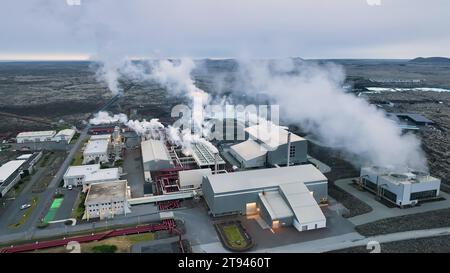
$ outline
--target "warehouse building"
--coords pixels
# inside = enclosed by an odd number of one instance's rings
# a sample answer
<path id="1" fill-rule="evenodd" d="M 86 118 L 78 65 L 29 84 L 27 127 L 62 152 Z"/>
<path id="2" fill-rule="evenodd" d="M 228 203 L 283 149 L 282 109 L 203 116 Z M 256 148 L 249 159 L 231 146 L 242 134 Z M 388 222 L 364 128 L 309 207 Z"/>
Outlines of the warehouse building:
<path id="1" fill-rule="evenodd" d="M 112 218 L 117 215 L 125 215 L 131 212 L 128 200 L 130 197 L 130 189 L 127 184 L 127 180 L 119 180 L 103 183 L 92 183 L 89 187 L 85 202 L 85 214 L 83 218 L 89 220 L 89 219 L 98 218 L 103 219 Z"/>
<path id="2" fill-rule="evenodd" d="M 422 201 L 438 198 L 439 194 L 441 180 L 431 176 L 427 173 L 411 170 L 403 172 L 395 172 L 387 168 L 373 166 L 371 167 L 365 167 L 361 168 L 360 178 L 359 182 L 362 187 L 374 193 L 378 196 L 401 207 L 411 205 L 415 205 Z"/>
<path id="3" fill-rule="evenodd" d="M 308 164 L 278 168 L 259 169 L 230 173 L 209 175 L 203 177 L 202 189 L 204 198 L 212 215 L 217 216 L 236 214 L 249 215 L 258 214 L 273 228 L 293 225 L 297 230 L 302 231 L 326 227 L 326 219 L 318 203 L 327 202 L 327 178 L 313 165 Z"/>
<path id="4" fill-rule="evenodd" d="M 109 154 L 108 153 L 111 136 L 109 135 L 93 135 L 90 139 L 83 152 L 83 165 L 91 162 L 98 163 L 103 163 L 108 162 L 109 158 Z"/>
<path id="5" fill-rule="evenodd" d="M 252 168 L 263 167 L 267 165 L 286 165 L 287 163 L 288 146 L 289 146 L 289 159 L 290 165 L 305 163 L 307 160 L 307 140 L 282 128 L 277 126 L 259 125 L 255 125 L 244 129 L 249 136 L 248 140 L 235 145 L 231 146 L 230 153 L 239 163 L 239 168 Z M 290 135 L 290 146 L 288 143 L 288 135 Z"/>
<path id="6" fill-rule="evenodd" d="M 40 152 L 36 152 L 31 154 L 23 154 L 17 157 L 16 159 L 19 160 L 26 160 L 25 164 L 23 164 L 21 168 L 25 175 L 28 175 L 32 173 L 35 169 L 36 168 L 34 168 L 36 164 L 42 156 L 43 154 L 41 150 Z"/>
<path id="7" fill-rule="evenodd" d="M 16 137 L 16 142 L 19 143 L 37 142 L 52 141 L 55 135 L 56 135 L 56 131 L 33 131 L 31 132 L 23 132 L 19 133 Z"/>
<path id="8" fill-rule="evenodd" d="M 0 166 L 0 197 L 5 196 L 8 191 L 17 184 L 17 183 L 21 178 L 22 173 L 23 175 L 23 171 L 22 167 L 26 162 L 26 160 L 12 160 Z"/>
<path id="9" fill-rule="evenodd" d="M 60 131 L 54 136 L 54 140 L 57 141 L 64 141 L 68 143 L 70 143 L 73 138 L 75 135 L 76 131 L 72 129 L 64 129 Z"/>
<path id="10" fill-rule="evenodd" d="M 200 189 L 202 184 L 203 178 L 205 176 L 212 175 L 212 170 L 208 168 L 204 168 L 206 169 L 197 169 L 180 171 L 178 174 L 179 176 L 179 187 L 180 191 L 187 190 L 193 190 Z"/>
<path id="11" fill-rule="evenodd" d="M 83 192 L 87 189 L 90 184 L 97 183 L 116 181 L 120 178 L 120 172 L 119 168 L 115 168 L 101 169 L 99 164 L 93 164 L 89 165 L 75 166 L 70 166 L 65 173 L 63 178 L 64 182 L 64 187 L 68 187 L 70 185 L 75 186 L 83 186 Z"/>
<path id="12" fill-rule="evenodd" d="M 149 139 L 141 142 L 141 147 L 144 175 L 145 179 L 148 183 L 152 181 L 150 172 L 163 169 L 172 168 L 174 167 L 174 165 L 164 141 L 160 140 Z"/>

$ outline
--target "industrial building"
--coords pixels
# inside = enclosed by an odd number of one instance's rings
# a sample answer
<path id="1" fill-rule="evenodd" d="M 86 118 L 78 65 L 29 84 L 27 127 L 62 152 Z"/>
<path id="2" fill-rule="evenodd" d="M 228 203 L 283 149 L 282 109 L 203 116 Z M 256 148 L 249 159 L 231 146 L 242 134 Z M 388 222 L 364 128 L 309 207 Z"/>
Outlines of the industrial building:
<path id="1" fill-rule="evenodd" d="M 401 207 L 411 205 L 415 205 L 422 201 L 438 198 L 441 180 L 431 176 L 427 173 L 412 170 L 408 170 L 403 172 L 396 172 L 386 168 L 374 166 L 371 167 L 363 167 L 361 170 L 359 182 L 360 186 L 374 193 L 378 196 L 388 201 Z"/>
<path id="2" fill-rule="evenodd" d="M 76 131 L 73 129 L 64 129 L 60 131 L 54 136 L 54 140 L 57 141 L 64 141 L 68 143 L 70 143 L 73 138 L 75 135 Z"/>
<path id="3" fill-rule="evenodd" d="M 219 154 L 219 152 L 214 150 L 210 147 L 212 144 L 209 146 L 201 142 L 197 142 L 199 143 L 194 143 L 192 147 L 193 151 L 192 156 L 195 161 L 196 165 L 201 168 L 209 168 L 215 170 L 221 170 L 225 169 L 225 162 Z"/>
<path id="4" fill-rule="evenodd" d="M 90 139 L 83 152 L 83 165 L 91 162 L 98 163 L 104 163 L 109 161 L 109 155 L 108 153 L 111 136 L 109 135 L 92 135 Z"/>
<path id="5" fill-rule="evenodd" d="M 206 169 L 197 169 L 180 171 L 178 172 L 179 180 L 178 178 L 179 183 L 179 187 L 180 191 L 200 189 L 202 184 L 203 178 L 205 176 L 212 175 L 212 170 L 208 168 L 204 168 Z"/>
<path id="6" fill-rule="evenodd" d="M 16 137 L 16 141 L 17 143 L 38 142 L 53 141 L 54 136 L 56 135 L 56 131 L 51 130 L 53 131 L 39 131 L 23 132 L 19 133 Z"/>
<path id="7" fill-rule="evenodd" d="M 25 154 L 18 156 L 16 160 L 10 161 L 0 166 L 0 197 L 5 196 L 9 190 L 10 190 L 19 182 L 22 177 L 29 175 L 34 171 L 34 167 L 36 163 L 42 156 L 42 152 L 38 152 L 31 154 Z"/>
<path id="8" fill-rule="evenodd" d="M 408 124 L 411 124 L 419 126 L 433 125 L 434 123 L 433 121 L 427 118 L 422 115 L 414 113 L 393 113 L 398 119 Z"/>
<path id="9" fill-rule="evenodd" d="M 85 202 L 85 214 L 83 218 L 87 219 L 87 220 L 95 218 L 105 219 L 106 218 L 112 218 L 117 215 L 123 215 L 131 212 L 128 200 L 130 197 L 130 189 L 127 184 L 127 180 L 119 180 L 103 183 L 94 183 L 89 186 Z"/>
<path id="10" fill-rule="evenodd" d="M 36 152 L 31 154 L 23 154 L 17 157 L 16 159 L 19 160 L 26 160 L 25 164 L 22 165 L 21 168 L 25 175 L 29 175 L 30 174 L 35 170 L 34 168 L 36 164 L 42 156 L 43 154 L 41 150 L 40 152 Z"/>
<path id="11" fill-rule="evenodd" d="M 255 125 L 244 129 L 249 136 L 248 140 L 235 145 L 231 146 L 229 151 L 239 164 L 238 168 L 254 168 L 275 165 L 286 165 L 288 157 L 288 146 L 289 148 L 289 164 L 299 164 L 307 162 L 307 140 L 280 127 L 276 126 L 259 125 Z M 290 138 L 290 145 L 289 143 L 288 138 Z"/>
<path id="12" fill-rule="evenodd" d="M 326 227 L 326 219 L 319 205 L 327 200 L 327 179 L 313 164 L 284 167 L 260 169 L 204 176 L 202 186 L 203 195 L 212 216 L 218 216 L 236 214 L 249 215 L 258 214 L 273 228 L 293 225 L 297 230 L 302 231 Z"/>
<path id="13" fill-rule="evenodd" d="M 6 195 L 6 194 L 21 178 L 21 176 L 23 172 L 21 167 L 25 164 L 26 160 L 13 160 L 3 164 L 0 168 L 0 197 Z"/>
<path id="14" fill-rule="evenodd" d="M 144 173 L 145 180 L 148 182 L 152 181 L 151 174 L 150 172 L 162 169 L 172 168 L 174 165 L 166 145 L 164 141 L 160 140 L 149 139 L 141 142 L 141 149 L 143 165 Z"/>
<path id="15" fill-rule="evenodd" d="M 92 165 L 71 166 L 67 169 L 65 173 L 63 178 L 64 182 L 64 187 L 68 187 L 69 185 L 76 186 L 83 186 L 84 192 L 90 184 L 96 183 L 116 181 L 120 178 L 120 172 L 119 168 L 113 168 L 101 169 L 99 164 L 90 164 Z"/>

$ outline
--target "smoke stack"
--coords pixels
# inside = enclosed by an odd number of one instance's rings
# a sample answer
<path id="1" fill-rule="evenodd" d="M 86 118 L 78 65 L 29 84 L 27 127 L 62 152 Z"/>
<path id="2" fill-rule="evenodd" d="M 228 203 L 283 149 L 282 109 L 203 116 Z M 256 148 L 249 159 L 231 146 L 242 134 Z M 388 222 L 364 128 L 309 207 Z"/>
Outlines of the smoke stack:
<path id="1" fill-rule="evenodd" d="M 288 132 L 287 139 L 287 168 L 290 164 L 290 154 L 291 138 L 291 132 Z"/>

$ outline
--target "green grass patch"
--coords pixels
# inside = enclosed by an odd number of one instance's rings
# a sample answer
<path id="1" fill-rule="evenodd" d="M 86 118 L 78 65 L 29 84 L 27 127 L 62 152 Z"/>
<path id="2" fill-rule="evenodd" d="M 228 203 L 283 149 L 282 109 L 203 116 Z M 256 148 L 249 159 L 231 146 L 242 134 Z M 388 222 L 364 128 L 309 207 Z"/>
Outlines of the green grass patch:
<path id="1" fill-rule="evenodd" d="M 150 241 L 155 239 L 155 234 L 151 232 L 146 233 L 132 235 L 128 235 L 127 238 L 130 243 L 133 244 L 144 241 Z"/>
<path id="2" fill-rule="evenodd" d="M 117 250 L 118 249 L 116 245 L 98 245 L 100 246 L 95 246 L 91 248 L 92 252 L 97 253 L 115 253 Z"/>
<path id="3" fill-rule="evenodd" d="M 72 212 L 72 218 L 74 218 L 78 220 L 81 220 L 83 216 L 85 211 L 85 207 L 84 203 L 86 198 L 86 193 L 81 192 L 79 197 L 75 205 L 75 209 Z"/>
<path id="4" fill-rule="evenodd" d="M 225 234 L 227 240 L 230 244 L 231 246 L 239 248 L 240 247 L 242 247 L 246 245 L 246 241 L 244 237 L 242 235 L 239 229 L 236 225 L 228 225 L 223 227 L 223 230 Z"/>
<path id="5" fill-rule="evenodd" d="M 26 223 L 26 222 L 37 205 L 38 201 L 38 197 L 33 197 L 31 204 L 31 205 L 32 206 L 25 210 L 23 215 L 19 221 L 17 223 L 9 225 L 9 228 L 17 228 L 21 226 Z"/>

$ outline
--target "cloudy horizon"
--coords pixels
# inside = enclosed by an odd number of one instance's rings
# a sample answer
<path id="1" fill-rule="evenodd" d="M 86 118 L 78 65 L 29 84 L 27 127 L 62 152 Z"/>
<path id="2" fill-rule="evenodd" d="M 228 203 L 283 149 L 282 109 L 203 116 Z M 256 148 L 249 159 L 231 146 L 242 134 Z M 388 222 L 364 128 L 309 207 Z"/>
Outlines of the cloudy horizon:
<path id="1" fill-rule="evenodd" d="M 204 58 L 230 58 L 241 57 L 264 58 L 297 57 L 308 59 L 343 59 L 347 58 L 382 59 L 409 59 L 417 57 L 450 56 L 450 31 L 448 27 L 450 20 L 450 2 L 443 0 L 426 1 L 414 0 L 349 0 L 345 1 L 323 0 L 310 1 L 298 0 L 248 0 L 244 2 L 235 0 L 193 0 L 189 1 L 175 0 L 158 1 L 148 0 L 80 0 L 81 5 L 67 5 L 75 0 L 32 0 L 24 1 L 4 0 L 0 12 L 0 60 L 87 60 L 103 54 L 140 58 L 176 58 L 181 57 Z"/>

